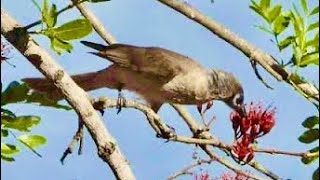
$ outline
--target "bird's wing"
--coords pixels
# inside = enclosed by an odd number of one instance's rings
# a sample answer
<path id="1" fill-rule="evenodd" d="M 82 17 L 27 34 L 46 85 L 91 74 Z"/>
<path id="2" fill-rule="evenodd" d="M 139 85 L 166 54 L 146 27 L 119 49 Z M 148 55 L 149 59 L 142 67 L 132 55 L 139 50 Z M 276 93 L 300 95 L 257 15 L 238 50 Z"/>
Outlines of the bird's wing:
<path id="1" fill-rule="evenodd" d="M 202 68 L 200 64 L 190 58 L 187 57 L 172 51 L 161 48 L 155 47 L 140 47 L 128 45 L 120 44 L 115 44 L 108 46 L 102 51 L 95 54 L 108 59 L 117 65 L 131 69 L 131 70 L 155 76 L 160 78 L 164 78 L 164 80 L 168 81 L 178 74 L 190 72 L 188 71 L 192 70 Z"/>

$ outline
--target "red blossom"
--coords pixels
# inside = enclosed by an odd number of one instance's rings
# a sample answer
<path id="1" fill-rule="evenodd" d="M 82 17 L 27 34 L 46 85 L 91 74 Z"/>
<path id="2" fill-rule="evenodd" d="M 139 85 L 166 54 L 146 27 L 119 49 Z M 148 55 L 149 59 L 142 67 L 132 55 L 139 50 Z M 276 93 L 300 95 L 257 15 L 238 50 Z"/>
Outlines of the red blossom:
<path id="1" fill-rule="evenodd" d="M 203 173 L 199 175 L 197 173 L 194 177 L 194 180 L 210 180 L 210 176 L 209 176 L 208 172 L 203 172 Z"/>
<path id="2" fill-rule="evenodd" d="M 251 145 L 252 141 L 252 138 L 250 136 L 246 135 L 239 139 L 238 139 L 234 145 L 232 147 L 232 152 L 237 159 L 238 160 L 242 162 L 249 162 L 253 159 L 254 155 L 253 150 Z"/>
<path id="3" fill-rule="evenodd" d="M 225 172 L 225 173 L 220 176 L 220 177 L 214 179 L 217 180 L 249 180 L 249 177 L 242 175 L 238 173 L 230 172 Z"/>
<path id="4" fill-rule="evenodd" d="M 235 135 L 235 142 L 233 148 L 232 146 L 232 151 L 235 156 L 238 160 L 243 162 L 247 162 L 251 161 L 254 156 L 253 151 L 251 144 L 255 142 L 257 138 L 258 138 L 270 132 L 273 127 L 274 127 L 275 123 L 275 108 L 271 109 L 269 108 L 265 108 L 261 104 L 257 104 L 251 103 L 247 109 L 247 116 L 243 117 L 238 113 L 234 110 L 230 115 L 230 120 L 231 120 Z"/>

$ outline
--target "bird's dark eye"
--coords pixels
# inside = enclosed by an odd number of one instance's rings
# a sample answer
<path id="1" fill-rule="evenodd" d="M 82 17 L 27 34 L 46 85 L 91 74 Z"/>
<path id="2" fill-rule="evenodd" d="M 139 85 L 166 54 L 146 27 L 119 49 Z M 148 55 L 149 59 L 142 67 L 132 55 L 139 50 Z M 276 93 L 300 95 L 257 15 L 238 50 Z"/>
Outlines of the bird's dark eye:
<path id="1" fill-rule="evenodd" d="M 244 99 L 243 94 L 237 94 L 235 95 L 233 101 L 234 99 L 234 103 L 238 105 L 243 104 Z"/>

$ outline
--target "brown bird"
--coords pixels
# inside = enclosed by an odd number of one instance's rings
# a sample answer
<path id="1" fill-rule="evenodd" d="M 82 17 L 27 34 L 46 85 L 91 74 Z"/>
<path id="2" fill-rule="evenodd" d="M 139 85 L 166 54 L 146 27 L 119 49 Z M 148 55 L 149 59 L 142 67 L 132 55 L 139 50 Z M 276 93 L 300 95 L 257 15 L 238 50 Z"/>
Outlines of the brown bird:
<path id="1" fill-rule="evenodd" d="M 243 90 L 238 80 L 231 74 L 221 70 L 210 69 L 206 69 L 192 59 L 172 51 L 166 49 L 155 47 L 143 47 L 121 44 L 114 44 L 107 46 L 85 41 L 82 41 L 83 44 L 99 51 L 91 53 L 114 63 L 105 69 L 95 72 L 71 76 L 72 78 L 80 87 L 87 91 L 93 90 L 105 87 L 120 90 L 124 89 L 135 92 L 144 98 L 153 110 L 157 112 L 163 103 L 190 104 L 202 105 L 213 100 L 219 100 L 224 102 L 229 106 L 241 114 L 245 115 L 244 102 L 244 95 Z M 44 93 L 50 98 L 56 100 L 62 99 L 62 96 L 48 80 L 41 78 L 27 78 L 22 80 L 27 83 L 35 92 Z"/>

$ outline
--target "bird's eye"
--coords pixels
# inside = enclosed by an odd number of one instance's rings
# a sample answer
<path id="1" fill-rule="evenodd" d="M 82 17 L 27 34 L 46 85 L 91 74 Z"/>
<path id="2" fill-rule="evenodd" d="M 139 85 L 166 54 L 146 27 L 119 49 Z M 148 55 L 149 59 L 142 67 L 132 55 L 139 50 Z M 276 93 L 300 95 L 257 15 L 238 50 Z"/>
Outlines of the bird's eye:
<path id="1" fill-rule="evenodd" d="M 233 103 L 237 105 L 239 105 L 243 104 L 243 101 L 244 99 L 242 94 L 236 94 L 233 99 Z"/>

